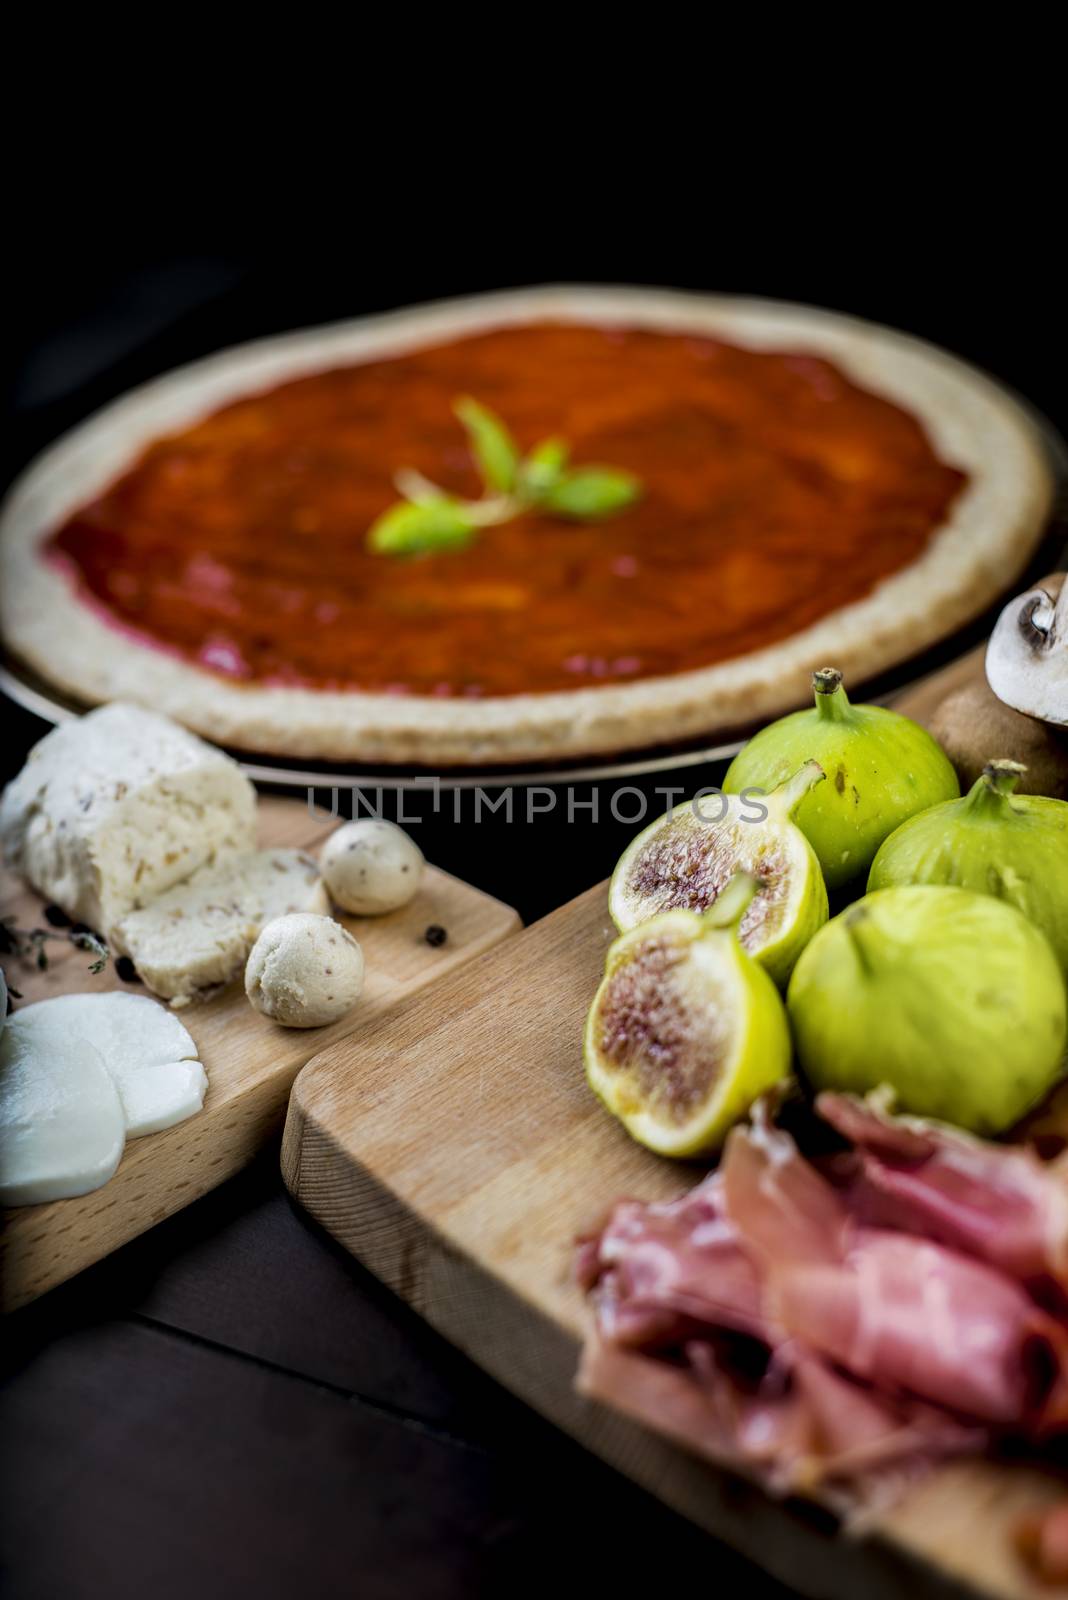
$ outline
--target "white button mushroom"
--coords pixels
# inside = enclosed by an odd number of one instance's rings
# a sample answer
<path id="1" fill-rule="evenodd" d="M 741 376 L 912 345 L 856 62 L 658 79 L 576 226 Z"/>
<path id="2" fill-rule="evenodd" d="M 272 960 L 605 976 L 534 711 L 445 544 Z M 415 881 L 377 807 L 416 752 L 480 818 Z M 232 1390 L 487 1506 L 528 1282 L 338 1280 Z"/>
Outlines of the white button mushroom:
<path id="1" fill-rule="evenodd" d="M 368 818 L 345 824 L 332 834 L 321 851 L 320 868 L 323 879 L 335 903 L 347 912 L 362 915 L 378 915 L 394 910 L 408 903 L 417 891 L 423 873 L 424 859 L 418 847 L 403 830 L 388 821 Z"/>
<path id="2" fill-rule="evenodd" d="M 341 925 L 329 917 L 312 913 L 290 913 L 274 919 L 263 928 L 249 955 L 245 976 L 246 993 L 253 1008 L 274 1021 L 288 1027 L 317 1027 L 335 1021 L 352 1008 L 363 989 L 364 959 L 358 942 Z"/>
<path id="3" fill-rule="evenodd" d="M 1022 713 L 1056 725 L 1068 725 L 1068 578 L 1061 575 L 1011 601 L 1003 610 L 989 642 L 986 658 L 986 674 L 991 687 L 1002 702 Z"/>

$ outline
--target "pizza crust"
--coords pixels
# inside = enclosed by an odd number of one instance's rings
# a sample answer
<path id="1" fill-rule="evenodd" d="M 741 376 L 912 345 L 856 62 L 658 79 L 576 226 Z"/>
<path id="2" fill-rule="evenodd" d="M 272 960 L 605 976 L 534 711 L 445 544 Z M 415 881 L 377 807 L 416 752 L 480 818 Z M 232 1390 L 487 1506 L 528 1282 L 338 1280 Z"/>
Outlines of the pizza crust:
<path id="1" fill-rule="evenodd" d="M 812 668 L 833 661 L 853 684 L 900 663 L 975 617 L 1013 583 L 1036 548 L 1051 507 L 1055 485 L 1040 437 L 1025 409 L 979 371 L 923 342 L 860 320 L 802 306 L 659 290 L 560 286 L 480 296 L 275 338 L 233 349 L 159 378 L 109 406 L 48 449 L 15 484 L 0 514 L 0 632 L 7 647 L 52 683 L 90 703 L 119 698 L 141 702 L 226 745 L 262 754 L 334 760 L 458 766 L 612 753 L 739 729 L 805 701 Z M 489 328 L 545 319 L 601 322 L 718 335 L 751 348 L 792 348 L 830 357 L 856 382 L 906 407 L 922 421 L 939 455 L 969 473 L 969 483 L 919 561 L 884 581 L 868 596 L 767 649 L 694 671 L 626 684 L 472 701 L 237 685 L 143 642 L 85 602 L 61 573 L 38 559 L 38 546 L 71 512 L 103 491 L 153 439 L 189 425 L 239 397 L 333 365 L 377 358 Z"/>

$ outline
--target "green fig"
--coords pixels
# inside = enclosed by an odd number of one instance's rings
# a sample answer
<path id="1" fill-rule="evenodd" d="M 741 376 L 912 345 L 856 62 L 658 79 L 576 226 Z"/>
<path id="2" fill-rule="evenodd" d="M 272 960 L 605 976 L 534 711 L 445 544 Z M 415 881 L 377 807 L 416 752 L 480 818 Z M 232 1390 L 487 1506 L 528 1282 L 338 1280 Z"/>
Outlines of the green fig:
<path id="1" fill-rule="evenodd" d="M 797 809 L 795 820 L 816 851 L 828 888 L 835 889 L 866 872 L 883 840 L 908 818 L 937 803 L 959 797 L 959 785 L 950 761 L 926 731 L 906 717 L 880 706 L 850 704 L 838 669 L 824 667 L 813 675 L 815 708 L 788 715 L 760 731 L 735 758 L 724 779 L 724 789 L 732 794 L 755 788 L 771 790 L 805 759 L 816 759 L 827 774 L 828 782 L 808 796 Z"/>
<path id="2" fill-rule="evenodd" d="M 1017 907 L 1046 935 L 1066 974 L 1068 970 L 1068 802 L 1013 793 L 1026 768 L 1008 759 L 989 762 L 965 798 L 939 804 L 905 822 L 882 844 L 874 860 L 868 882 L 869 891 L 911 884 L 953 885 L 1002 899 Z"/>
<path id="3" fill-rule="evenodd" d="M 809 761 L 770 794 L 732 796 L 714 790 L 664 815 L 638 835 L 620 858 L 610 883 L 609 911 L 617 927 L 624 932 L 667 910 L 707 911 L 738 869 L 755 875 L 757 891 L 742 920 L 739 935 L 743 947 L 767 969 L 776 983 L 784 987 L 800 952 L 829 915 L 827 892 L 815 853 L 791 817 L 823 773 L 817 762 Z"/>
<path id="4" fill-rule="evenodd" d="M 739 872 L 707 913 L 676 909 L 656 916 L 618 938 L 608 950 L 605 974 L 590 1009 L 585 1030 L 584 1056 L 589 1086 L 636 1140 L 662 1155 L 688 1157 L 712 1152 L 758 1097 L 790 1074 L 791 1043 L 784 1005 L 768 973 L 743 951 L 736 930 L 758 886 L 753 876 Z"/>
<path id="5" fill-rule="evenodd" d="M 813 1087 L 864 1094 L 888 1084 L 903 1111 L 953 1123 L 980 1135 L 998 1134 L 1017 1122 L 1063 1075 L 1068 1016 L 1064 976 L 1047 938 L 1019 911 L 1005 902 L 958 887 L 909 886 L 873 892 L 829 922 L 812 940 L 795 968 L 786 1000 L 800 1068 Z"/>

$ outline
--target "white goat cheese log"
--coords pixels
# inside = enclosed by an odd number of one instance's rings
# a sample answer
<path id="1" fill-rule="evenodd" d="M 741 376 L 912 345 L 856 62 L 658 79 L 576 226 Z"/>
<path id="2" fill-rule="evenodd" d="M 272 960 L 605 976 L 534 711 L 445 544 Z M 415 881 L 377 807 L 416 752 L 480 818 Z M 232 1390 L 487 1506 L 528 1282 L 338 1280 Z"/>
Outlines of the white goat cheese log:
<path id="1" fill-rule="evenodd" d="M 125 703 L 113 703 L 55 728 L 30 753 L 25 766 L 0 798 L 0 841 L 9 864 L 21 872 L 40 893 L 75 918 L 110 938 L 120 919 L 203 868 L 255 845 L 255 790 L 234 761 L 161 715 Z"/>
<path id="2" fill-rule="evenodd" d="M 201 869 L 190 882 L 173 888 L 146 907 L 129 913 L 114 930 L 114 947 L 131 958 L 144 983 L 157 994 L 181 1006 L 203 993 L 227 984 L 240 973 L 263 926 L 275 918 L 290 912 L 328 912 L 330 902 L 314 859 L 293 849 L 272 849 L 235 856 L 217 867 Z"/>

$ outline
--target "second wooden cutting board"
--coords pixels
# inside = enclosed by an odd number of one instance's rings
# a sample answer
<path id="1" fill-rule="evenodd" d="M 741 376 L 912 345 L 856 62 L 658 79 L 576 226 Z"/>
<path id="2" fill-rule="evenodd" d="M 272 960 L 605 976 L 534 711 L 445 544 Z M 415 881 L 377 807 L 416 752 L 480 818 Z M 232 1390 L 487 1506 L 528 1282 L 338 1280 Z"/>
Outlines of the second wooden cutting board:
<path id="1" fill-rule="evenodd" d="M 1015 1517 L 1064 1495 L 1066 1487 L 1028 1468 L 970 1461 L 942 1469 L 919 1484 L 861 1539 L 835 1537 L 831 1520 L 816 1510 L 780 1503 L 574 1392 L 573 1381 L 587 1312 L 572 1276 L 575 1238 L 622 1196 L 672 1198 L 695 1180 L 700 1169 L 660 1160 L 632 1142 L 587 1089 L 580 1060 L 582 1023 L 613 932 L 602 885 L 394 1012 L 379 1026 L 363 1026 L 310 1061 L 294 1085 L 283 1144 L 283 1176 L 296 1199 L 345 1246 L 438 1329 L 516 1393 L 627 1475 L 806 1594 L 870 1600 L 910 1592 L 933 1597 L 961 1590 L 1005 1597 L 1049 1594 L 1033 1586 L 1012 1548 Z"/>
<path id="2" fill-rule="evenodd" d="M 385 917 L 343 919 L 363 946 L 367 969 L 366 986 L 357 1009 L 330 1027 L 312 1030 L 281 1028 L 252 1010 L 239 982 L 209 1002 L 177 1013 L 195 1039 L 210 1082 L 202 1112 L 170 1129 L 128 1142 L 118 1170 L 108 1184 L 86 1196 L 6 1211 L 0 1259 L 3 1310 L 12 1310 L 88 1266 L 205 1193 L 239 1170 L 281 1125 L 292 1080 L 311 1055 L 363 1019 L 373 1027 L 397 1000 L 441 979 L 520 927 L 518 916 L 509 906 L 430 866 L 411 904 Z M 8 979 L 27 1003 L 66 993 L 122 989 L 112 964 L 97 978 L 87 973 L 91 957 L 68 946 L 51 943 L 49 967 L 43 973 L 5 958 Z M 336 824 L 298 802 L 268 797 L 260 801 L 260 844 L 316 850 Z M 0 873 L 0 914 L 24 928 L 42 925 L 42 901 L 9 873 Z M 447 929 L 446 944 L 432 947 L 423 936 L 431 923 Z"/>

